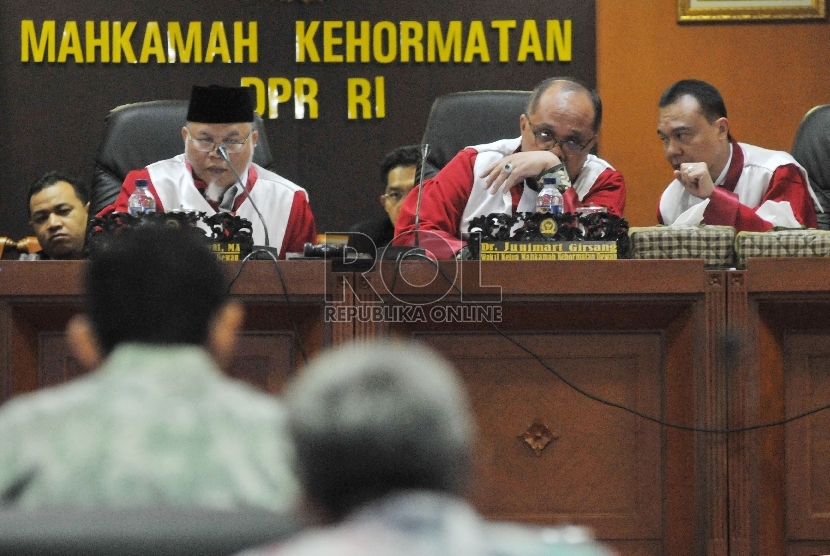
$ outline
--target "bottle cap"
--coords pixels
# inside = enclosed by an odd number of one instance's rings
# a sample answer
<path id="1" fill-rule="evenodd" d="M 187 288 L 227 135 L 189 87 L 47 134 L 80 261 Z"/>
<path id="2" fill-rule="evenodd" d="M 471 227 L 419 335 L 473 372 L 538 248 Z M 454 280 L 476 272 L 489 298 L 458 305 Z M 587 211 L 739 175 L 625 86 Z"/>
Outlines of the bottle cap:
<path id="1" fill-rule="evenodd" d="M 135 182 L 136 187 L 148 187 L 148 180 L 146 179 L 136 179 Z"/>

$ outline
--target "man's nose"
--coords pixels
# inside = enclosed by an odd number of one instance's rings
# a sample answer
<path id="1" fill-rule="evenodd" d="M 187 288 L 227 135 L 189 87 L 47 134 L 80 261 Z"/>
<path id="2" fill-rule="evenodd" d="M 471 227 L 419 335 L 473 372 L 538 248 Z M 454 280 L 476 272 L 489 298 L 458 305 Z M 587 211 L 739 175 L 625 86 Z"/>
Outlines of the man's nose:
<path id="1" fill-rule="evenodd" d="M 47 223 L 50 228 L 58 228 L 63 226 L 63 221 L 61 217 L 54 213 L 50 213 Z"/>
<path id="2" fill-rule="evenodd" d="M 564 152 L 561 143 L 558 142 L 549 150 L 560 159 L 560 162 L 562 160 L 564 156 Z"/>
<path id="3" fill-rule="evenodd" d="M 665 153 L 667 157 L 670 156 L 674 156 L 682 154 L 682 150 L 679 145 L 678 142 L 673 139 L 669 138 L 666 142 L 664 146 Z"/>

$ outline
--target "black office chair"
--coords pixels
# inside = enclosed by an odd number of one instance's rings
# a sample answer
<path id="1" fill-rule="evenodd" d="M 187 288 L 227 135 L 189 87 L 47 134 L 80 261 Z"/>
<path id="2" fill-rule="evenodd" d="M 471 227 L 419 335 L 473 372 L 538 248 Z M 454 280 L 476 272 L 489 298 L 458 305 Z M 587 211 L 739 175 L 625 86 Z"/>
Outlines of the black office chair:
<path id="1" fill-rule="evenodd" d="M 112 110 L 106 118 L 107 126 L 96 159 L 91 187 L 90 214 L 95 214 L 115 201 L 126 176 L 131 170 L 140 169 L 154 162 L 171 158 L 185 151 L 180 131 L 185 122 L 189 101 L 175 100 L 160 100 L 123 105 Z M 259 140 L 254 153 L 254 162 L 271 171 L 274 165 L 263 122 L 259 115 L 255 115 L 255 128 L 259 133 Z"/>
<path id="2" fill-rule="evenodd" d="M 791 152 L 793 156 L 807 171 L 811 186 L 816 195 L 825 214 L 818 213 L 818 228 L 824 230 L 830 230 L 830 104 L 826 104 L 815 107 L 808 111 L 800 123 L 795 136 Z"/>
<path id="3" fill-rule="evenodd" d="M 527 91 L 489 90 L 449 93 L 437 98 L 431 108 L 422 142 L 429 144 L 429 151 L 426 159 L 422 164 L 423 179 L 431 178 L 461 150 L 465 147 L 492 142 L 497 140 L 518 137 L 520 133 L 519 122 L 521 114 L 525 112 L 531 93 Z"/>

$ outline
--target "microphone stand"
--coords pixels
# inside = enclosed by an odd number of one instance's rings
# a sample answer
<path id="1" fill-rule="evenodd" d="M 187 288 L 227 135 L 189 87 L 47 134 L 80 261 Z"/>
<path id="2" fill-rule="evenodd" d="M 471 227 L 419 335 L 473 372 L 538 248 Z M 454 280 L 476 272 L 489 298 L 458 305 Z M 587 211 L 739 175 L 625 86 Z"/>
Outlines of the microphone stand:
<path id="1" fill-rule="evenodd" d="M 419 235 L 420 213 L 424 179 L 424 165 L 426 161 L 429 150 L 429 144 L 425 142 L 422 146 L 422 150 L 421 167 L 419 188 L 416 207 L 415 219 L 413 231 L 414 233 L 414 239 L 415 247 L 420 247 L 419 242 Z"/>
<path id="2" fill-rule="evenodd" d="M 276 257 L 276 249 L 270 246 L 269 232 L 265 220 L 253 199 L 251 192 L 247 190 L 240 177 L 231 163 L 227 149 L 224 145 L 220 145 L 217 149 L 219 155 L 228 166 L 240 186 L 247 196 L 259 219 L 264 229 L 265 241 L 265 246 L 254 246 L 254 252 L 258 249 L 263 249 L 267 251 L 273 252 Z"/>

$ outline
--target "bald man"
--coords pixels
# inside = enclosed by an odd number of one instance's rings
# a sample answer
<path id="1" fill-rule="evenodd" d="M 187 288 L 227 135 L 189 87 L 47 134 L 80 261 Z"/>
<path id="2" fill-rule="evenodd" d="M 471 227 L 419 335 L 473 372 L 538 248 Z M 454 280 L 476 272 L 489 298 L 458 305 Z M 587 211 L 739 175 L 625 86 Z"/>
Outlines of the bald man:
<path id="1" fill-rule="evenodd" d="M 623 176 L 607 162 L 591 154 L 590 150 L 596 145 L 602 117 L 602 106 L 598 95 L 575 80 L 563 78 L 550 78 L 541 83 L 533 90 L 526 112 L 519 119 L 520 137 L 465 148 L 433 178 L 424 182 L 421 204 L 418 242 L 440 259 L 452 258 L 467 245 L 460 235 L 467 232 L 471 220 L 481 215 L 496 213 L 535 212 L 538 190 L 543 178 L 565 170 L 572 185 L 563 192 L 566 212 L 590 204 L 606 207 L 611 214 L 622 215 L 626 193 Z M 396 224 L 394 245 L 414 245 L 415 216 L 418 196 L 417 192 L 406 197 Z"/>

